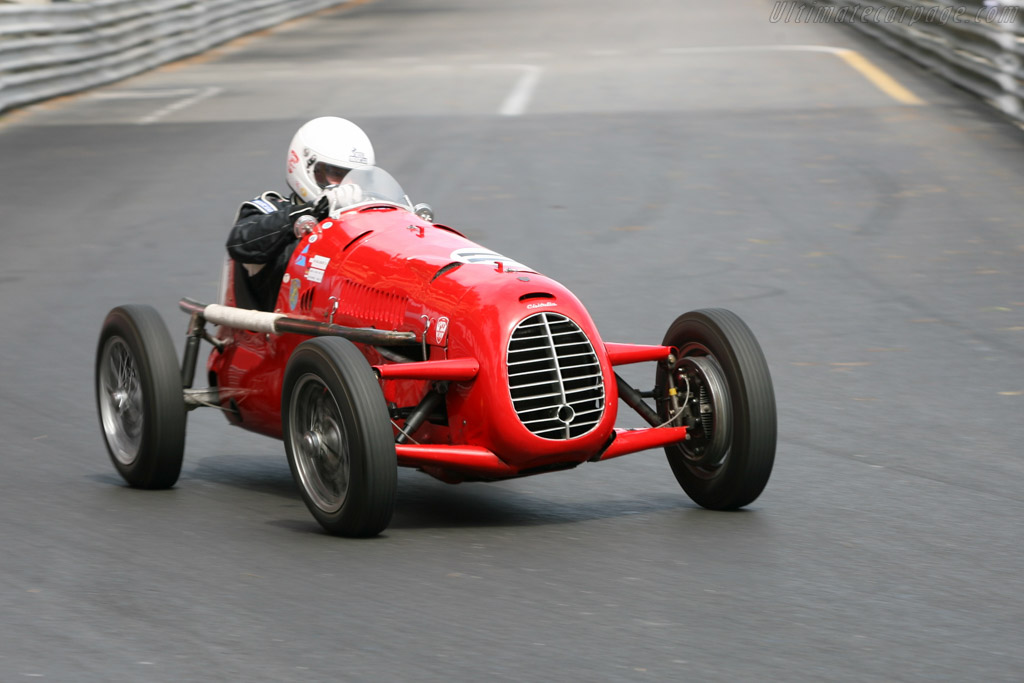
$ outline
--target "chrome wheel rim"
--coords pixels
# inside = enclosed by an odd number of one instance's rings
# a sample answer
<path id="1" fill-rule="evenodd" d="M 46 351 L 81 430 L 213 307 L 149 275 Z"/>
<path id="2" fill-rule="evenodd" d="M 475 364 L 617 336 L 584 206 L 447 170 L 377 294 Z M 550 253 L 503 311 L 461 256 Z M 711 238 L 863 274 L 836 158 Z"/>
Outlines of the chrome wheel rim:
<path id="1" fill-rule="evenodd" d="M 137 361 L 126 343 L 121 337 L 113 336 L 106 341 L 101 354 L 98 375 L 98 396 L 102 424 L 106 440 L 115 459 L 124 466 L 130 466 L 138 457 L 143 436 L 144 422 L 144 403 L 139 376 Z"/>
<path id="2" fill-rule="evenodd" d="M 333 394 L 323 381 L 315 375 L 307 374 L 299 378 L 292 391 L 289 406 L 289 440 L 301 485 L 315 506 L 325 513 L 332 514 L 341 509 L 347 496 L 351 472 L 351 459 L 341 413 Z"/>

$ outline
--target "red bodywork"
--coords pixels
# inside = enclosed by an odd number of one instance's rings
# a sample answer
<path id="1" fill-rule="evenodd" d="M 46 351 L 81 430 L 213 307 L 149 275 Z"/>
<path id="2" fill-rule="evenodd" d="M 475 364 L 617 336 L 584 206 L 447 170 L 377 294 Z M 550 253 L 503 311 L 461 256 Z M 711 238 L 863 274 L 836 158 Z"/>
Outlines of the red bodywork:
<path id="1" fill-rule="evenodd" d="M 407 210 L 388 205 L 369 205 L 321 222 L 320 229 L 298 242 L 280 290 L 276 311 L 290 317 L 347 326 L 411 332 L 421 341 L 425 335 L 426 360 L 420 347 L 412 347 L 418 362 L 393 362 L 373 346 L 358 345 L 371 365 L 378 369 L 384 398 L 392 408 L 417 406 L 433 382 L 448 381 L 445 403 L 448 424 L 425 422 L 412 436 L 414 443 L 396 445 L 399 465 L 417 467 L 444 480 L 499 479 L 561 468 L 673 443 L 685 437 L 685 427 L 615 430 L 618 396 L 613 365 L 665 359 L 672 351 L 670 347 L 603 343 L 593 321 L 579 300 L 561 284 L 497 256 L 491 261 L 467 264 L 452 254 L 491 253 L 451 229 L 424 221 Z M 510 336 L 520 322 L 539 311 L 555 312 L 572 320 L 586 334 L 599 361 L 604 387 L 604 414 L 586 434 L 571 438 L 542 438 L 525 428 L 511 401 L 506 357 Z M 270 335 L 223 328 L 217 334 L 229 342 L 222 352 L 215 349 L 207 361 L 211 384 L 231 398 L 229 419 L 243 428 L 278 438 L 282 436 L 281 395 L 285 365 L 296 346 L 308 337 L 295 334 Z M 230 276 L 223 304 L 236 306 Z"/>

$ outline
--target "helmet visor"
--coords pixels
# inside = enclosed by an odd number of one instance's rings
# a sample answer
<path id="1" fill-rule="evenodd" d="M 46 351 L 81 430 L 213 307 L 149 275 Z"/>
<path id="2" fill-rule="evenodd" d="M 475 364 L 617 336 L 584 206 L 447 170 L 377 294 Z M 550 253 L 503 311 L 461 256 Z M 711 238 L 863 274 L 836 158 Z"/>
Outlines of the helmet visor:
<path id="1" fill-rule="evenodd" d="M 314 164 L 313 173 L 314 179 L 320 188 L 340 184 L 350 169 L 322 162 L 318 162 Z"/>

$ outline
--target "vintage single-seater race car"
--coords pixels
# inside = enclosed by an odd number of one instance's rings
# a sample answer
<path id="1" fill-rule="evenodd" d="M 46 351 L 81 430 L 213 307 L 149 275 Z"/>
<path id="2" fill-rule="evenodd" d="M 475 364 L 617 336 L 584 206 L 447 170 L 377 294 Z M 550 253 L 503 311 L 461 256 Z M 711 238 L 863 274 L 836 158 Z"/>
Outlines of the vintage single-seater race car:
<path id="1" fill-rule="evenodd" d="M 387 527 L 395 504 L 398 466 L 414 467 L 445 482 L 492 481 L 561 470 L 662 446 L 681 488 L 699 505 L 720 511 L 745 507 L 759 496 L 771 475 L 776 443 L 775 401 L 769 370 L 757 340 L 737 315 L 722 309 L 697 310 L 678 317 L 657 345 L 605 342 L 582 303 L 560 283 L 471 241 L 453 229 L 433 222 L 429 206 L 412 204 L 398 183 L 383 169 L 373 167 L 352 171 L 345 180 L 361 186 L 364 200 L 324 220 L 298 242 L 282 281 L 274 312 L 257 310 L 240 264 L 227 261 L 218 304 L 182 299 L 179 307 L 191 316 L 181 364 L 163 320 L 149 305 L 115 307 L 103 323 L 96 356 L 95 383 L 101 429 L 114 466 L 131 486 L 156 489 L 174 486 L 182 467 L 187 411 L 204 405 L 221 409 L 231 424 L 284 441 L 288 462 L 306 506 L 326 531 L 343 536 L 374 536 Z M 622 380 L 615 367 L 639 362 L 654 363 L 653 389 L 641 391 Z M 209 387 L 192 387 L 202 340 L 213 345 L 206 366 Z M 616 427 L 620 399 L 650 426 L 631 429 Z"/>

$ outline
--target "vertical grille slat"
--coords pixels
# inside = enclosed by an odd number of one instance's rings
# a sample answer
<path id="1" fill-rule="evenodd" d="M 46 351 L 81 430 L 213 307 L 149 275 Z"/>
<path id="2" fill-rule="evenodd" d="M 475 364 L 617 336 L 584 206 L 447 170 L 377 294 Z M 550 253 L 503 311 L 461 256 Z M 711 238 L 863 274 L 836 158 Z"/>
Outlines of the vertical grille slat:
<path id="1" fill-rule="evenodd" d="M 514 408 L 525 426 L 533 433 L 545 439 L 572 439 L 590 432 L 601 420 L 605 407 L 604 383 L 598 358 L 589 339 L 575 322 L 560 313 L 542 312 L 526 318 L 517 325 L 510 338 L 506 358 L 510 395 Z"/>

